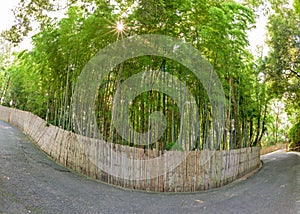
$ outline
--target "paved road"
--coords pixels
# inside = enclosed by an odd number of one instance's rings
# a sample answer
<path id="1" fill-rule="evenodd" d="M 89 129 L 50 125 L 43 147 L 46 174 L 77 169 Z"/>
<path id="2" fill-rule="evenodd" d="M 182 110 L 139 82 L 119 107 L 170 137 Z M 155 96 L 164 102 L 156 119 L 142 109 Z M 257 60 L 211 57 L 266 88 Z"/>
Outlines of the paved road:
<path id="1" fill-rule="evenodd" d="M 264 164 L 261 170 L 246 180 L 241 181 L 215 190 L 190 194 L 168 194 L 148 193 L 128 190 L 124 190 L 95 181 L 73 172 L 55 163 L 39 150 L 17 129 L 5 123 L 0 121 L 0 213 L 11 213 L 15 214 L 22 213 L 173 213 L 249 213 L 300 213 L 300 156 L 296 153 L 277 152 L 262 157 Z"/>

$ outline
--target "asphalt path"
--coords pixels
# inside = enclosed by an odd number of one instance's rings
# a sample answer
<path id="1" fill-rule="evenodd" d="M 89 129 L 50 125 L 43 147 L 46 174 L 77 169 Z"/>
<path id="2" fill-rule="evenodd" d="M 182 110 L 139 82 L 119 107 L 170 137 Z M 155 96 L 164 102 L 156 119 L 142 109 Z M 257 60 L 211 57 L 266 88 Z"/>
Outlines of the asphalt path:
<path id="1" fill-rule="evenodd" d="M 149 193 L 140 191 L 126 190 L 93 180 L 70 170 L 56 163 L 39 150 L 20 130 L 0 120 L 0 213 L 73 213 L 189 213 L 258 213 L 275 214 L 300 213 L 300 155 L 296 153 L 288 153 L 281 151 L 262 156 L 263 167 L 250 177 L 217 189 L 203 192 L 178 194 L 172 193 Z"/>

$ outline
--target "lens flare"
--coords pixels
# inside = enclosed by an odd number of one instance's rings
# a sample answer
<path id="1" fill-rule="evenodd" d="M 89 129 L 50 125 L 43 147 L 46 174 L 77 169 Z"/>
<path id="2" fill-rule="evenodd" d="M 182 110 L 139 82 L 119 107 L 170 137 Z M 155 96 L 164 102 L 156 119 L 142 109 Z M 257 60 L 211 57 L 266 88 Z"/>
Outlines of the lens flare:
<path id="1" fill-rule="evenodd" d="M 121 20 L 118 20 L 113 23 L 112 22 L 109 28 L 112 30 L 107 33 L 114 33 L 114 35 L 117 35 L 117 41 L 120 37 L 123 38 L 125 37 L 123 36 L 127 36 L 127 31 L 128 29 L 125 23 Z"/>
<path id="2" fill-rule="evenodd" d="M 116 31 L 120 33 L 122 33 L 125 29 L 125 25 L 124 27 L 123 21 L 117 21 L 116 24 Z"/>

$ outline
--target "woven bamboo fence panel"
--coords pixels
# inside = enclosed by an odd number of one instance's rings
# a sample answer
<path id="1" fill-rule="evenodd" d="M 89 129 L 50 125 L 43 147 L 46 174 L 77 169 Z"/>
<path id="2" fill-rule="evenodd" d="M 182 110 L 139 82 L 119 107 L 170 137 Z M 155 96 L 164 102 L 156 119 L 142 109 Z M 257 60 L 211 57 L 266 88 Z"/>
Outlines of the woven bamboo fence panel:
<path id="1" fill-rule="evenodd" d="M 198 151 L 190 151 L 185 159 L 177 166 L 163 174 L 157 176 L 154 174 L 157 170 L 145 166 L 142 162 L 124 161 L 124 157 L 128 157 L 139 160 L 144 159 L 154 158 L 161 155 L 161 151 L 147 150 L 109 143 L 101 140 L 89 138 L 72 133 L 51 125 L 47 125 L 46 121 L 28 112 L 23 111 L 0 106 L 0 119 L 9 123 L 19 128 L 37 144 L 41 150 L 50 156 L 56 161 L 76 171 L 84 174 L 92 178 L 125 188 L 151 191 L 158 192 L 189 192 L 205 190 L 219 187 L 229 183 L 244 175 L 257 169 L 260 165 L 260 147 L 247 148 L 225 151 L 212 151 L 208 150 Z M 102 170 L 99 164 L 108 167 L 112 167 L 115 173 L 123 176 L 118 177 L 110 174 Z M 167 167 L 167 163 L 163 162 L 156 163 L 163 169 Z M 176 153 L 180 153 L 180 151 L 168 151 Z M 143 177 L 146 179 L 135 179 L 138 177 Z M 117 154 L 112 156 L 112 151 Z M 125 179 L 121 177 L 130 178 Z"/>

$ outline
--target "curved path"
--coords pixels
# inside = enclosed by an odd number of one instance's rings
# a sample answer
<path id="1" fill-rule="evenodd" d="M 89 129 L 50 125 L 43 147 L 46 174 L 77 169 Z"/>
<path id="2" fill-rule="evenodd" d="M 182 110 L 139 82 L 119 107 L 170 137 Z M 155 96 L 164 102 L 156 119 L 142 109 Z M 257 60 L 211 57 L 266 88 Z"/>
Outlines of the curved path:
<path id="1" fill-rule="evenodd" d="M 57 164 L 49 158 L 31 143 L 29 139 L 17 129 L 6 123 L 0 121 L 0 213 L 121 213 L 240 213 L 300 213 L 300 156 L 296 153 L 276 152 L 262 157 L 264 164 L 262 169 L 249 178 L 215 190 L 205 192 L 182 194 L 150 193 L 120 189 L 106 184 L 89 179 Z"/>

